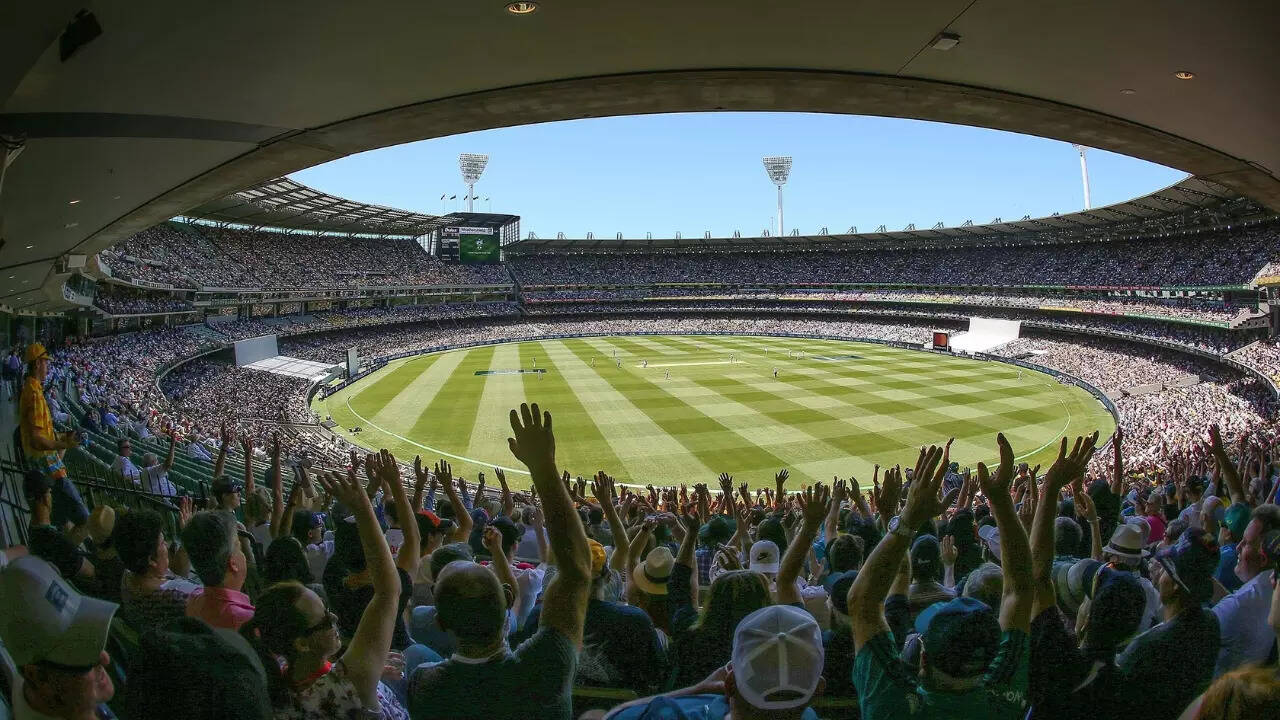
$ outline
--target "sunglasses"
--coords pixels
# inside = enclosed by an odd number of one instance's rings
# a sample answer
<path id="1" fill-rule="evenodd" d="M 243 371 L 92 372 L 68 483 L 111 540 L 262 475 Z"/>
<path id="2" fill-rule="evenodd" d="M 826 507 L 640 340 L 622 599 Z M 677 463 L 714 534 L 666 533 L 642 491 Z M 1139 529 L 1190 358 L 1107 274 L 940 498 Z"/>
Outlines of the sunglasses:
<path id="1" fill-rule="evenodd" d="M 337 616 L 327 605 L 323 607 L 325 615 L 323 619 L 308 628 L 304 629 L 303 635 L 309 635 L 319 631 L 328 629 L 335 625 L 337 621 Z"/>
<path id="2" fill-rule="evenodd" d="M 101 666 L 101 662 L 95 662 L 88 665 L 66 665 L 47 660 L 39 660 L 35 664 L 50 670 L 72 675 L 84 675 Z"/>

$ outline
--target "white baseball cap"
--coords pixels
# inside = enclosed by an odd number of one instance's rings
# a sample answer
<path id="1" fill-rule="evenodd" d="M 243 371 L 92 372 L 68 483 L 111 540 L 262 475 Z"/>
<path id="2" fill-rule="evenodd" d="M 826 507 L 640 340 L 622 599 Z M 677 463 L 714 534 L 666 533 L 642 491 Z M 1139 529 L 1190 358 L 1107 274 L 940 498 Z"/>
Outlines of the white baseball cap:
<path id="1" fill-rule="evenodd" d="M 117 604 L 82 595 L 64 581 L 53 567 L 37 556 L 28 555 L 14 560 L 0 572 L 0 606 L 7 609 L 0 623 L 0 637 L 16 665 L 20 667 L 38 661 L 45 661 L 69 667 L 84 667 L 97 665 L 106 643 L 112 618 L 118 608 Z"/>
<path id="2" fill-rule="evenodd" d="M 997 526 L 993 525 L 983 525 L 978 528 L 977 534 L 987 545 L 990 551 L 995 557 L 999 558 L 1001 554 L 1000 534 Z"/>
<path id="3" fill-rule="evenodd" d="M 759 540 L 751 546 L 749 557 L 749 569 L 758 572 L 775 574 L 779 571 L 780 553 L 777 544 L 769 540 Z"/>
<path id="4" fill-rule="evenodd" d="M 777 710 L 801 707 L 809 702 L 818 686 L 824 666 L 824 652 L 821 629 L 813 617 L 807 611 L 788 605 L 774 605 L 757 610 L 741 620 L 735 631 L 732 654 L 733 675 L 738 692 L 753 707 L 765 710 Z"/>

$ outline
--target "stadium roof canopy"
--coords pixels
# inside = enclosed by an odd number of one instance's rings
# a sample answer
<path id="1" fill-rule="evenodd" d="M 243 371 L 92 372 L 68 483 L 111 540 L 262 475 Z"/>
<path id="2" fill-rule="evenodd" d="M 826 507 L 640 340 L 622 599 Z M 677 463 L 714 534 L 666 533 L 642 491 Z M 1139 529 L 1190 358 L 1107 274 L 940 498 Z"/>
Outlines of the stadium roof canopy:
<path id="1" fill-rule="evenodd" d="M 909 247 L 1054 242 L 1085 239 L 1100 231 L 1108 235 L 1127 234 L 1126 228 L 1133 227 L 1133 234 L 1149 234 L 1269 216 L 1269 211 L 1216 183 L 1189 176 L 1180 182 L 1130 201 L 1073 213 L 992 223 L 892 231 L 832 233 L 808 235 L 714 238 L 546 238 L 530 237 L 509 245 L 503 250 L 511 255 L 551 251 L 576 252 L 622 249 L 676 248 L 777 249 L 801 244 L 826 245 L 837 243 L 858 247 Z"/>
<path id="2" fill-rule="evenodd" d="M 53 269 L 66 254 L 91 254 L 149 226 L 240 190 L 352 153 L 394 144 L 497 127 L 588 117 L 698 111 L 794 111 L 875 115 L 949 122 L 1037 135 L 1114 151 L 1181 169 L 1280 210 L 1280 85 L 1275 70 L 1280 64 L 1280 3 L 1244 0 L 1192 3 L 1146 0 L 1052 3 L 1006 0 L 852 3 L 842 0 L 653 0 L 604 4 L 596 0 L 547 0 L 533 14 L 513 16 L 502 1 L 453 3 L 311 0 L 301 14 L 293 4 L 247 0 L 178 4 L 156 0 L 43 0 L 8 3 L 0 14 L 0 132 L 7 140 L 0 200 L 0 303 L 39 310 L 61 301 L 62 279 Z"/>
<path id="3" fill-rule="evenodd" d="M 314 189 L 287 178 L 276 178 L 201 205 L 184 213 L 185 217 L 213 222 L 320 232 L 418 236 L 449 224 L 451 216 L 433 216 L 377 205 L 366 204 L 334 196 Z"/>

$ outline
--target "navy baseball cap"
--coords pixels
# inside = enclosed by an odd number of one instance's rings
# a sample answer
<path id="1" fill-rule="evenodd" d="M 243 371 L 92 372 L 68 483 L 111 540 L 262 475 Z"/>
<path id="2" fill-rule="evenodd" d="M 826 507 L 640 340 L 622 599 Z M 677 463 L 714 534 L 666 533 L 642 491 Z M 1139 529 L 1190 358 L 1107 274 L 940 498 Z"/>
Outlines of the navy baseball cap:
<path id="1" fill-rule="evenodd" d="M 998 649 L 1001 631 L 995 611 L 980 600 L 968 597 L 959 597 L 948 601 L 935 603 L 920 613 L 915 622 L 915 629 L 920 634 L 929 665 L 950 676 L 958 678 L 969 678 L 982 674 L 995 657 Z"/>
<path id="2" fill-rule="evenodd" d="M 1212 578 L 1219 561 L 1219 548 L 1212 535 L 1198 528 L 1187 528 L 1175 544 L 1165 548 L 1156 555 L 1156 559 L 1181 589 L 1197 602 L 1204 603 L 1212 597 Z"/>

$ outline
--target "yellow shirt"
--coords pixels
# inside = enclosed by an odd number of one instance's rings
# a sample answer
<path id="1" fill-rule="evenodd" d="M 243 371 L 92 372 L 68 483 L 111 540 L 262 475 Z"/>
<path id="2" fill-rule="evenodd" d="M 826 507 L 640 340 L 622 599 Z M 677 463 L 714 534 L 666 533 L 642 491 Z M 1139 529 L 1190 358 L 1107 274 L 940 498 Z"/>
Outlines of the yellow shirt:
<path id="1" fill-rule="evenodd" d="M 32 435 L 41 431 L 51 438 L 56 438 L 51 415 L 43 391 L 41 382 L 31 374 L 25 379 L 20 400 L 20 418 L 21 440 L 25 454 L 30 458 L 43 455 L 51 451 L 33 449 L 31 442 Z"/>

